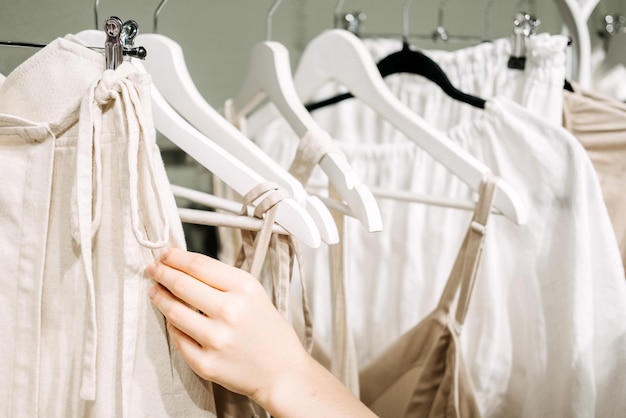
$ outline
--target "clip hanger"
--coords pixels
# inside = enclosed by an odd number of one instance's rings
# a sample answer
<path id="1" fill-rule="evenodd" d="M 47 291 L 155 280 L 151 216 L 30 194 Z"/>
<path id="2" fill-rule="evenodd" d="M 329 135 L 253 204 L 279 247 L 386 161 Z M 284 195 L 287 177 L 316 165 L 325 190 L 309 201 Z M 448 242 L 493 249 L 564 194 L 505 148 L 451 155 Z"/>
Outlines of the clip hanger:
<path id="1" fill-rule="evenodd" d="M 508 68 L 515 69 L 524 69 L 526 61 L 526 45 L 528 38 L 536 33 L 536 31 L 540 24 L 540 20 L 527 12 L 519 11 L 513 15 L 513 36 L 512 40 L 513 44 L 512 48 L 512 52 L 508 62 Z"/>
<path id="2" fill-rule="evenodd" d="M 122 32 L 122 22 L 118 17 L 113 16 L 106 19 L 104 27 L 104 31 L 106 35 L 105 46 L 105 65 L 107 70 L 110 69 L 114 70 L 123 62 L 123 51 L 120 37 Z"/>
<path id="3" fill-rule="evenodd" d="M 132 21 L 128 21 L 122 24 L 121 20 L 115 16 L 111 16 L 105 20 L 105 31 L 106 37 L 104 47 L 100 47 L 88 46 L 88 48 L 105 54 L 105 65 L 106 69 L 115 69 L 122 61 L 124 57 L 131 57 L 143 60 L 147 56 L 147 52 L 145 48 L 141 46 L 137 47 L 132 46 L 132 42 L 126 46 L 124 40 L 124 36 L 128 36 L 134 25 L 135 34 L 137 30 L 136 22 Z M 35 48 L 45 48 L 47 44 L 6 40 L 0 40 L 0 45 L 5 46 Z"/>

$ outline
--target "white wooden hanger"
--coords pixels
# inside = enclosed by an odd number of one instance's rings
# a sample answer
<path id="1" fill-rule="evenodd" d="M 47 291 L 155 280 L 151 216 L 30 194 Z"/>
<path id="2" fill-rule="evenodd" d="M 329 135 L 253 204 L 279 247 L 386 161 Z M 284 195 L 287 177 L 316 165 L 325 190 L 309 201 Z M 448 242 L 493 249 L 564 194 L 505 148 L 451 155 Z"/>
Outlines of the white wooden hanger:
<path id="1" fill-rule="evenodd" d="M 266 41 L 258 43 L 253 47 L 247 75 L 238 93 L 232 101 L 235 118 L 240 118 L 250 113 L 263 99 L 268 98 L 277 108 L 298 136 L 303 137 L 307 132 L 321 130 L 300 99 L 294 86 L 288 52 L 284 45 L 271 41 L 271 18 L 281 0 L 276 0 L 268 12 Z M 330 152 L 323 157 L 319 164 L 341 196 L 351 209 L 353 213 L 370 232 L 382 230 L 382 221 L 377 203 L 368 188 L 362 184 L 342 153 Z"/>
<path id="2" fill-rule="evenodd" d="M 144 63 L 147 72 L 151 74 L 155 86 L 171 106 L 192 125 L 242 162 L 255 170 L 264 177 L 275 182 L 285 189 L 294 199 L 303 205 L 315 221 L 324 242 L 331 244 L 338 242 L 337 228 L 327 207 L 317 198 L 308 194 L 303 187 L 293 176 L 261 150 L 248 138 L 230 123 L 204 100 L 193 83 L 185 66 L 182 50 L 178 44 L 163 35 L 155 34 L 139 34 L 136 41 L 150 51 Z"/>
<path id="3" fill-rule="evenodd" d="M 568 55 L 568 65 L 571 79 L 575 80 L 583 87 L 590 87 L 592 75 L 591 54 L 591 37 L 588 24 L 587 22 L 600 0 L 588 0 L 581 2 L 574 0 L 553 0 L 559 11 L 565 26 L 565 30 L 572 39 L 572 46 Z"/>
<path id="4" fill-rule="evenodd" d="M 333 29 L 324 32 L 312 40 L 304 50 L 294 76 L 294 80 L 300 99 L 304 102 L 310 101 L 316 92 L 328 82 L 337 82 L 345 87 L 357 98 L 361 100 L 435 158 L 474 190 L 478 191 L 484 174 L 492 170 L 454 143 L 447 137 L 425 122 L 395 97 L 388 88 L 380 74 L 371 55 L 360 39 L 347 30 Z M 527 209 L 517 193 L 504 180 L 500 180 L 497 185 L 494 206 L 504 215 L 515 223 L 521 225 L 527 222 Z M 250 124 L 266 124 L 271 118 L 276 117 L 276 112 L 267 106 L 259 116 L 260 120 L 256 121 L 250 120 Z"/>
<path id="5" fill-rule="evenodd" d="M 263 220 L 249 216 L 240 216 L 241 204 L 230 200 L 196 190 L 172 184 L 171 187 L 172 191 L 176 197 L 214 209 L 218 209 L 227 213 L 197 209 L 183 208 L 179 207 L 178 212 L 182 222 L 203 225 L 225 227 L 255 231 L 261 230 L 263 225 Z M 279 234 L 288 234 L 288 232 L 277 223 L 272 226 L 272 232 Z"/>
<path id="6" fill-rule="evenodd" d="M 478 191 L 484 175 L 490 169 L 420 118 L 398 100 L 391 92 L 380 75 L 375 63 L 362 41 L 350 32 L 343 30 L 328 30 L 319 35 L 308 44 L 303 53 L 294 78 L 301 99 L 305 102 L 312 99 L 318 89 L 328 82 L 335 81 L 345 86 L 357 97 L 373 109 L 470 186 L 473 190 Z M 515 191 L 505 182 L 501 180 L 496 187 L 498 191 L 495 196 L 495 206 L 506 216 L 517 224 L 526 223 L 527 214 L 523 203 Z"/>
<path id="7" fill-rule="evenodd" d="M 171 108 L 153 84 L 152 87 L 152 106 L 155 128 L 171 141 L 241 195 L 243 195 L 257 185 L 267 180 L 263 177 L 212 141 L 193 127 Z M 290 197 L 278 203 L 276 222 L 309 247 L 316 248 L 321 244 L 321 238 L 318 228 L 307 211 Z M 96 30 L 85 30 L 74 35 L 79 39 L 89 45 L 99 45 L 104 43 L 104 33 Z M 146 71 L 138 60 L 134 63 L 140 71 Z"/>
<path id="8" fill-rule="evenodd" d="M 155 12 L 153 24 L 155 33 L 141 33 L 135 38 L 137 43 L 146 48 L 149 52 L 142 64 L 151 75 L 154 84 L 165 99 L 174 109 L 199 131 L 210 138 L 228 152 L 266 178 L 275 182 L 285 189 L 289 195 L 306 208 L 318 227 L 322 240 L 329 245 L 338 242 L 338 232 L 330 211 L 317 197 L 308 194 L 302 184 L 268 155 L 260 150 L 252 141 L 230 123 L 204 99 L 197 89 L 189 73 L 181 46 L 170 38 L 156 33 L 159 14 L 167 0 L 162 0 Z"/>

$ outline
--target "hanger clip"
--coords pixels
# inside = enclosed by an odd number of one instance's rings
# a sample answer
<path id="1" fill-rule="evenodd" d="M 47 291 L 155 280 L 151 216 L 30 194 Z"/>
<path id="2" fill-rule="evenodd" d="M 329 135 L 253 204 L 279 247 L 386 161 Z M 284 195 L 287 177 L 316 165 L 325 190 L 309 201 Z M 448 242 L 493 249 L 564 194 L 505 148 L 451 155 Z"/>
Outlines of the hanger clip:
<path id="1" fill-rule="evenodd" d="M 339 23 L 342 28 L 351 32 L 357 36 L 360 37 L 362 27 L 364 23 L 367 18 L 367 16 L 364 12 L 356 11 L 349 13 L 345 13 L 343 14 Z"/>
<path id="2" fill-rule="evenodd" d="M 123 53 L 125 61 L 131 58 L 145 59 L 147 52 L 145 48 L 141 46 L 135 47 L 134 44 L 134 40 L 138 33 L 138 23 L 133 20 L 129 20 L 124 22 L 120 36 L 120 41 L 122 45 Z"/>
<path id="3" fill-rule="evenodd" d="M 111 69 L 114 70 L 123 62 L 123 53 L 121 41 L 122 26 L 122 22 L 118 17 L 112 16 L 105 20 L 104 31 L 106 36 L 105 45 L 105 61 L 107 70 Z"/>
<path id="4" fill-rule="evenodd" d="M 145 47 L 134 47 L 133 44 L 134 39 L 138 32 L 138 26 L 137 22 L 130 20 L 124 23 L 118 17 L 112 16 L 107 18 L 104 25 L 106 38 L 105 43 L 105 61 L 106 69 L 115 69 L 121 64 L 124 59 L 128 60 L 132 57 L 141 59 L 145 59 L 147 53 Z"/>
<path id="5" fill-rule="evenodd" d="M 529 37 L 535 34 L 540 24 L 540 20 L 534 16 L 522 11 L 515 13 L 513 20 L 513 39 L 512 52 L 508 62 L 508 67 L 514 69 L 524 69 L 526 60 L 526 44 Z"/>
<path id="6" fill-rule="evenodd" d="M 613 15 L 605 15 L 602 19 L 603 23 L 602 29 L 598 30 L 597 34 L 601 38 L 607 40 L 614 36 L 620 32 L 626 30 L 626 16 L 617 14 Z"/>

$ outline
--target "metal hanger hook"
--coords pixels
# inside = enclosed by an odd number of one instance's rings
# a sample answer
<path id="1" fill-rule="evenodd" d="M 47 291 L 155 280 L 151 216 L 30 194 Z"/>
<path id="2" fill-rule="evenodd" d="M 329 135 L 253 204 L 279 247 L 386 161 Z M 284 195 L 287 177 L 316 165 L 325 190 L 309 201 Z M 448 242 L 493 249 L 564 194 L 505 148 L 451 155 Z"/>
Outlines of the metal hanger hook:
<path id="1" fill-rule="evenodd" d="M 412 0 L 406 0 L 403 2 L 402 13 L 402 37 L 403 43 L 408 43 L 410 33 L 409 26 L 409 10 Z"/>
<path id="2" fill-rule="evenodd" d="M 99 2 L 101 0 L 95 0 L 94 3 L 94 11 L 95 25 L 95 29 L 98 30 L 99 30 L 99 12 L 98 14 Z"/>
<path id="3" fill-rule="evenodd" d="M 341 16 L 345 0 L 338 0 L 334 11 L 334 28 L 340 28 Z"/>
<path id="4" fill-rule="evenodd" d="M 445 12 L 445 6 L 448 0 L 439 0 L 438 5 L 438 25 L 434 32 L 433 30 L 432 37 L 433 41 L 446 41 L 450 38 L 443 24 Z"/>
<path id="5" fill-rule="evenodd" d="M 438 25 L 439 27 L 443 27 L 443 23 L 445 11 L 445 7 L 448 0 L 439 0 L 438 5 Z"/>
<path id="6" fill-rule="evenodd" d="M 282 0 L 275 0 L 271 7 L 270 8 L 267 13 L 266 20 L 266 41 L 271 41 L 272 29 L 272 19 L 274 14 L 276 10 L 282 2 Z"/>
<path id="7" fill-rule="evenodd" d="M 153 18 L 153 32 L 157 34 L 158 24 L 158 18 L 161 12 L 161 11 L 167 2 L 167 0 L 161 0 L 154 13 Z"/>

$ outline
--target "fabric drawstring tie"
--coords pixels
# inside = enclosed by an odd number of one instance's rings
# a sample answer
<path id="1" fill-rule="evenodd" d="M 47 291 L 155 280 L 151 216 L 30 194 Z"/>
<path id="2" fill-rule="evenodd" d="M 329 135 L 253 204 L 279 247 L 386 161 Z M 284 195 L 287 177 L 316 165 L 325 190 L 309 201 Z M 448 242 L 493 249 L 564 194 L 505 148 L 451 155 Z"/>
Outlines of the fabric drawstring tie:
<path id="1" fill-rule="evenodd" d="M 143 81 L 142 77 L 130 63 L 124 63 L 115 70 L 106 70 L 101 77 L 93 83 L 80 105 L 79 128 L 76 162 L 76 179 L 72 194 L 72 236 L 80 247 L 87 284 L 87 299 L 88 307 L 80 395 L 83 400 L 96 400 L 96 362 L 98 337 L 96 311 L 95 285 L 92 256 L 92 242 L 100 225 L 102 208 L 103 191 L 101 138 L 104 112 L 113 111 L 117 141 L 124 141 L 127 160 L 127 174 L 131 225 L 133 233 L 140 245 L 152 249 L 159 249 L 168 243 L 169 224 L 154 172 L 153 152 L 155 147 L 153 129 L 148 118 L 150 108 L 145 109 L 136 86 Z M 144 220 L 140 211 L 140 198 L 144 207 L 157 208 L 157 219 Z M 123 354 L 123 374 L 128 374 L 134 361 L 134 352 L 130 355 Z M 128 340 L 136 338 L 134 331 L 124 328 L 124 336 Z M 125 350 L 134 350 L 134 341 L 123 341 Z M 145 231 L 149 231 L 155 238 L 151 239 Z M 122 384 L 129 379 L 122 375 Z M 124 298 L 130 297 L 125 292 Z"/>
<path id="2" fill-rule="evenodd" d="M 243 267 L 244 262 L 248 262 L 248 271 L 255 277 L 259 279 L 268 249 L 272 251 L 271 258 L 274 262 L 274 270 L 272 288 L 273 302 L 279 312 L 286 318 L 288 317 L 288 303 L 291 274 L 279 271 L 284 264 L 282 257 L 288 257 L 291 261 L 289 265 L 289 271 L 293 268 L 293 258 L 300 268 L 300 280 L 302 291 L 301 299 L 305 326 L 304 346 L 310 353 L 313 344 L 312 317 L 306 292 L 306 287 L 299 244 L 292 236 L 282 236 L 272 235 L 271 228 L 275 221 L 278 208 L 277 204 L 287 197 L 287 193 L 277 185 L 271 182 L 265 182 L 256 186 L 243 196 L 242 210 L 239 214 L 246 215 L 248 207 L 258 200 L 253 215 L 258 218 L 264 218 L 262 229 L 257 233 L 242 230 L 242 247 L 235 265 L 239 267 Z"/>

